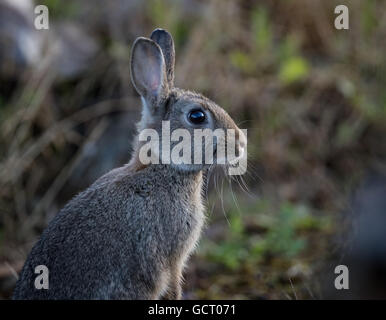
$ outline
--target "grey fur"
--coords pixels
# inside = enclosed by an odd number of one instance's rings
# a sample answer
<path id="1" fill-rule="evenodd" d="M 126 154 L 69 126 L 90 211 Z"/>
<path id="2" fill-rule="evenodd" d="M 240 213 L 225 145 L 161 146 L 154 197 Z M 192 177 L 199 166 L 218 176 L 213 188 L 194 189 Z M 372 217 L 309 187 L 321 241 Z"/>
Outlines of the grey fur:
<path id="1" fill-rule="evenodd" d="M 171 34 L 165 30 L 157 28 L 153 31 L 150 37 L 155 42 L 161 47 L 163 55 L 165 59 L 166 71 L 169 84 L 170 88 L 174 86 L 174 76 L 175 54 L 174 43 Z"/>
<path id="2" fill-rule="evenodd" d="M 14 292 L 14 299 L 157 299 L 163 297 L 177 300 L 182 296 L 180 283 L 185 263 L 196 245 L 205 219 L 202 198 L 203 172 L 207 168 L 203 165 L 196 165 L 189 167 L 166 165 L 142 165 L 138 159 L 138 149 L 140 144 L 136 138 L 136 150 L 129 164 L 111 171 L 97 180 L 94 184 L 71 200 L 51 222 L 31 251 L 24 266 Z M 210 100 L 198 94 L 171 87 L 169 79 L 165 77 L 165 61 L 161 47 L 152 40 L 140 37 L 134 44 L 131 63 L 133 84 L 143 98 L 143 114 L 138 129 L 153 128 L 160 132 L 161 120 L 170 120 L 173 129 L 182 128 L 193 129 L 183 120 L 189 110 L 199 105 L 204 109 L 210 119 L 205 126 L 213 128 L 238 128 L 227 113 Z M 46 265 L 49 270 L 49 289 L 35 289 L 34 284 L 36 276 L 34 270 L 37 265 Z M 142 69 L 146 65 L 142 59 L 149 63 L 159 63 L 155 71 L 163 74 L 151 74 L 153 80 L 159 77 L 162 81 L 155 91 L 148 87 L 149 70 Z M 136 54 L 146 52 L 145 56 Z"/>

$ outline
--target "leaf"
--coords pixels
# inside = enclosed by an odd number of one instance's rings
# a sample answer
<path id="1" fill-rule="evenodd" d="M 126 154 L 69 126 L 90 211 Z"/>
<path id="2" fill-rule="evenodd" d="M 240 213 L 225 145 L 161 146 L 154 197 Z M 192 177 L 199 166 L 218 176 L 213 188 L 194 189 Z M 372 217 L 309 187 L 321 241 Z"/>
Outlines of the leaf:
<path id="1" fill-rule="evenodd" d="M 255 66 L 253 61 L 248 54 L 238 50 L 234 50 L 236 51 L 231 52 L 229 57 L 232 65 L 239 69 L 240 70 L 246 73 L 253 71 L 253 70 Z"/>
<path id="2" fill-rule="evenodd" d="M 306 60 L 301 57 L 290 57 L 289 59 L 285 60 L 280 69 L 279 74 L 279 78 L 281 82 L 287 85 L 297 81 L 305 79 L 308 75 L 309 73 L 309 66 Z"/>
<path id="3" fill-rule="evenodd" d="M 254 35 L 255 44 L 257 51 L 265 51 L 271 46 L 272 42 L 272 32 L 270 23 L 269 18 L 267 12 L 264 8 L 258 8 L 253 11 L 252 16 L 252 31 Z"/>

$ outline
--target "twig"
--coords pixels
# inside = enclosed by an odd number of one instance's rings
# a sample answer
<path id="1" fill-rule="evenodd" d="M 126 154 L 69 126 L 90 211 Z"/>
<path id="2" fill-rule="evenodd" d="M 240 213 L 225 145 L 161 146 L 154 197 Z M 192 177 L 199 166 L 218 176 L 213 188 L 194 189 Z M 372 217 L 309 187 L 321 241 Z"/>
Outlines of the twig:
<path id="1" fill-rule="evenodd" d="M 117 101 L 105 101 L 86 108 L 79 111 L 73 115 L 55 124 L 50 128 L 22 154 L 11 154 L 3 164 L 0 164 L 0 183 L 4 184 L 8 182 L 17 180 L 24 171 L 35 158 L 41 153 L 43 149 L 53 141 L 54 141 L 58 134 L 81 123 L 89 121 L 92 119 L 108 114 L 114 111 L 128 111 L 127 106 L 123 107 L 116 107 Z"/>
<path id="2" fill-rule="evenodd" d="M 17 262 L 12 265 L 7 262 L 6 262 L 2 265 L 0 265 L 0 278 L 3 278 L 8 277 L 11 275 L 18 279 L 18 273 L 21 270 L 24 263 L 25 262 L 20 261 L 18 262 Z"/>
<path id="3" fill-rule="evenodd" d="M 94 129 L 90 135 L 83 144 L 72 159 L 72 161 L 64 167 L 39 202 L 35 207 L 30 217 L 26 222 L 23 227 L 25 228 L 29 228 L 35 225 L 37 221 L 41 219 L 39 212 L 47 210 L 51 204 L 57 194 L 61 189 L 67 180 L 80 162 L 85 149 L 90 143 L 94 143 L 103 133 L 107 126 L 108 122 L 106 119 L 102 119 Z"/>

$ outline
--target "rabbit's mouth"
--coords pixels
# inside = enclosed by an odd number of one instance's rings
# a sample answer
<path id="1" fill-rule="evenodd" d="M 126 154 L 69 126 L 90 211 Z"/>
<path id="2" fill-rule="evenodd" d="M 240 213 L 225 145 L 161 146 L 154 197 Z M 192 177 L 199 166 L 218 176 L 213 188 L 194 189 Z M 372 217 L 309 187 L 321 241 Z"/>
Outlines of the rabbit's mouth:
<path id="1" fill-rule="evenodd" d="M 238 151 L 238 155 L 236 155 L 230 158 L 226 156 L 224 157 L 218 157 L 218 151 L 216 147 L 215 146 L 213 153 L 213 158 L 215 162 L 214 162 L 216 165 L 231 166 L 233 167 L 238 165 L 239 161 L 243 158 L 244 154 L 244 149 L 242 149 Z"/>

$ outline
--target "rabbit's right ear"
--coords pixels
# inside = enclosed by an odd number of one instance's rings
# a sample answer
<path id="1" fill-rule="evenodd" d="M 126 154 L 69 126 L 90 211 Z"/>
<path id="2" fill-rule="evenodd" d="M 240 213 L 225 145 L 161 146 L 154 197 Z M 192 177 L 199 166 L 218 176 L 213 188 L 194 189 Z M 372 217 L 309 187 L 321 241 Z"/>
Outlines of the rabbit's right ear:
<path id="1" fill-rule="evenodd" d="M 169 90 L 164 57 L 160 46 L 152 40 L 141 37 L 134 42 L 131 55 L 131 76 L 132 82 L 137 91 L 146 101 L 148 106 L 155 110 L 167 98 Z"/>
<path id="2" fill-rule="evenodd" d="M 164 56 L 166 67 L 166 71 L 170 89 L 174 86 L 174 76 L 175 56 L 175 52 L 174 43 L 173 39 L 171 35 L 168 31 L 158 28 L 152 32 L 150 38 L 156 42 L 161 48 Z"/>

